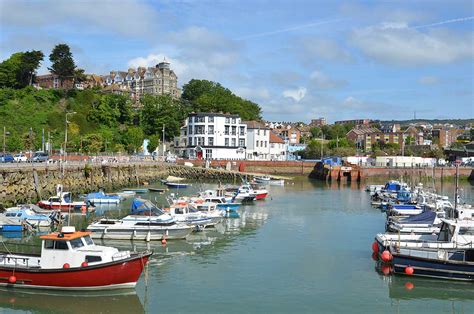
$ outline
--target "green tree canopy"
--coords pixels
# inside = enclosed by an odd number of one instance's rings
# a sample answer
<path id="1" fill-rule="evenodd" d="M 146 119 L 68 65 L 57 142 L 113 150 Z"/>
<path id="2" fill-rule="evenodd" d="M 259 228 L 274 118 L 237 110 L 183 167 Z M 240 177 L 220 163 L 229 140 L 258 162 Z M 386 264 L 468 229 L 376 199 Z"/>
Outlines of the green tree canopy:
<path id="1" fill-rule="evenodd" d="M 261 108 L 256 104 L 233 94 L 230 90 L 215 82 L 204 80 L 196 80 L 194 79 L 183 86 L 182 98 L 189 106 L 191 111 L 198 112 L 221 112 L 237 114 L 244 120 L 261 120 Z"/>
<path id="2" fill-rule="evenodd" d="M 66 44 L 57 44 L 54 48 L 49 56 L 49 58 L 52 64 L 50 68 L 47 69 L 52 73 L 58 75 L 61 83 L 62 88 L 64 79 L 69 78 L 74 78 L 76 67 L 70 47 Z"/>

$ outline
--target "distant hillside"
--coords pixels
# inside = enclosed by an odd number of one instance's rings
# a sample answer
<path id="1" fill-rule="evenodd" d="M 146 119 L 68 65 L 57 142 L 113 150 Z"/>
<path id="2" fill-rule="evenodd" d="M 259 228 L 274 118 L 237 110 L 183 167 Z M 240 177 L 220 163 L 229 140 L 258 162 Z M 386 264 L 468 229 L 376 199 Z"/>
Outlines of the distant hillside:
<path id="1" fill-rule="evenodd" d="M 407 125 L 413 123 L 417 123 L 438 124 L 450 124 L 462 126 L 473 124 L 474 124 L 474 118 L 470 119 L 422 119 L 400 120 L 382 120 L 379 122 L 383 124 L 388 123 L 397 123 L 403 125 Z"/>

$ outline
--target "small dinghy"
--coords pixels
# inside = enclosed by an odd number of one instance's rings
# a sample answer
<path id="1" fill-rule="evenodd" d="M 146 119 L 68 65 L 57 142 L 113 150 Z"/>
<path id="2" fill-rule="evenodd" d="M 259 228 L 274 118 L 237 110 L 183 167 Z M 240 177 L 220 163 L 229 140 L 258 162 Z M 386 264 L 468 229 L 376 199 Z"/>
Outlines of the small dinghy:
<path id="1" fill-rule="evenodd" d="M 186 188 L 190 185 L 186 183 L 170 182 L 166 182 L 165 184 L 170 188 Z"/>

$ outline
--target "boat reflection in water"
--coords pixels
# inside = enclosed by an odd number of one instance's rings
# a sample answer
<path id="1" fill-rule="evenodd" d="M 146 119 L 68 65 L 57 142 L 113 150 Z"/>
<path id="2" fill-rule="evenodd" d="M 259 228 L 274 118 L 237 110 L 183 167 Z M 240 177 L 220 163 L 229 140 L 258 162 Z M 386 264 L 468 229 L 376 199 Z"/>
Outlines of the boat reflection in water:
<path id="1" fill-rule="evenodd" d="M 20 310 L 38 312 L 85 313 L 83 312 L 94 313 L 144 313 L 144 308 L 139 298 L 134 290 L 128 290 L 105 292 L 80 292 L 76 291 L 72 292 L 42 291 L 34 289 L 18 289 L 0 288 L 0 308 L 3 310 Z"/>
<path id="2" fill-rule="evenodd" d="M 437 300 L 460 301 L 470 301 L 474 300 L 474 295 L 472 292 L 472 282 L 453 281 L 425 278 L 393 275 L 393 271 L 391 270 L 391 266 L 380 263 L 376 263 L 375 269 L 380 275 L 381 280 L 387 283 L 389 290 L 389 297 L 394 300 L 414 300 L 418 299 L 423 300 Z"/>

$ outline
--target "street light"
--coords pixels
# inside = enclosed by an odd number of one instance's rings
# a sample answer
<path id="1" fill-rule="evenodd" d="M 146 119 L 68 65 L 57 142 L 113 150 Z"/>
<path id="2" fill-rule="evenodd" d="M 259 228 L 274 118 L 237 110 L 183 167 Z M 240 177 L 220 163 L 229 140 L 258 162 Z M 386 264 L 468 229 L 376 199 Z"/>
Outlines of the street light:
<path id="1" fill-rule="evenodd" d="M 76 114 L 76 112 L 67 112 L 65 116 L 65 134 L 64 151 L 63 155 L 64 157 L 64 163 L 66 162 L 67 158 L 67 145 L 68 125 L 69 121 L 68 120 L 68 115 L 72 114 Z M 65 172 L 64 164 L 63 167 L 63 172 L 62 170 L 63 177 Z"/>

